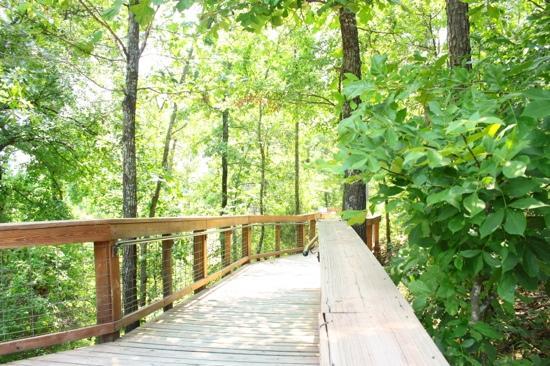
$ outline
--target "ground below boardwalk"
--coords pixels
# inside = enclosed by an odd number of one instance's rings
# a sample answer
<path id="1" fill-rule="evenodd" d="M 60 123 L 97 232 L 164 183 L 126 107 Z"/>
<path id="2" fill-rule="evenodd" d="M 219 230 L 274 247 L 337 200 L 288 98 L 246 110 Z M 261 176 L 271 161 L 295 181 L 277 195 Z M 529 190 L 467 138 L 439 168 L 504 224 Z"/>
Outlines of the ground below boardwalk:
<path id="1" fill-rule="evenodd" d="M 320 311 L 320 283 L 319 266 L 315 256 L 304 257 L 300 254 L 257 263 L 247 266 L 191 301 L 163 314 L 157 319 L 137 329 L 115 342 L 77 349 L 15 362 L 11 365 L 167 365 L 218 365 L 222 366 L 247 365 L 319 365 L 318 315 Z"/>

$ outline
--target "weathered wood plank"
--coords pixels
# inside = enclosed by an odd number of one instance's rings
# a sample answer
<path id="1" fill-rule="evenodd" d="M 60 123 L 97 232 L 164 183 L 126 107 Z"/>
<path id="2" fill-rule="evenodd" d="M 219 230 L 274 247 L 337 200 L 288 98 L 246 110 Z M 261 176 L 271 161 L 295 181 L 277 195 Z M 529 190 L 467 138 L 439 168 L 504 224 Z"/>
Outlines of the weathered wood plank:
<path id="1" fill-rule="evenodd" d="M 30 365 L 58 364 L 97 365 L 159 365 L 172 364 L 241 366 L 246 365 L 314 365 L 319 363 L 319 341 L 317 315 L 320 309 L 319 266 L 315 258 L 297 255 L 284 257 L 271 261 L 256 262 L 227 277 L 222 281 L 161 315 L 155 320 L 140 327 L 114 342 L 39 357 L 23 361 Z M 233 264 L 241 265 L 250 258 L 246 257 Z M 160 309 L 163 304 L 159 302 L 155 307 Z"/>
<path id="2" fill-rule="evenodd" d="M 447 365 L 446 361 L 439 350 L 420 323 L 411 308 L 373 255 L 353 230 L 342 221 L 322 221 L 318 223 L 320 243 L 321 273 L 321 303 L 326 327 L 327 347 L 321 347 L 321 364 L 336 365 Z"/>

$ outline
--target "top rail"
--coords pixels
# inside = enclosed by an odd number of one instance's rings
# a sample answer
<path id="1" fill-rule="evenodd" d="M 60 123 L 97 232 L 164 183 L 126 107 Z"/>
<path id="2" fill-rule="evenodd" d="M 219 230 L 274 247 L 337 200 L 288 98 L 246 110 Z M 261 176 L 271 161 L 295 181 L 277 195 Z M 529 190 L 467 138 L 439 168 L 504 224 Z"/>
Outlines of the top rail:
<path id="1" fill-rule="evenodd" d="M 161 235 L 166 233 L 205 230 L 222 227 L 240 225 L 268 223 L 280 223 L 303 222 L 318 219 L 322 214 L 315 213 L 300 215 L 254 215 L 213 217 L 209 216 L 196 216 L 169 218 L 137 218 L 115 219 L 77 220 L 0 224 L 0 249 L 17 248 L 31 246 L 76 243 L 106 241 L 156 235 Z"/>

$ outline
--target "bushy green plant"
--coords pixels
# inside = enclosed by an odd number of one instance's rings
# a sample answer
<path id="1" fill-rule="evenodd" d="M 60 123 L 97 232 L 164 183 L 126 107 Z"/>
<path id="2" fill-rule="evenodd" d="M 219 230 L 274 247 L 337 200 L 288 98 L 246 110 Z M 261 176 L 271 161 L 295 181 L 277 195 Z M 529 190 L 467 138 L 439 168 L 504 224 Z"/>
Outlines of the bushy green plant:
<path id="1" fill-rule="evenodd" d="M 405 229 L 408 234 L 408 245 L 396 260 L 393 274 L 396 281 L 402 280 L 410 290 L 416 312 L 445 354 L 455 364 L 492 364 L 498 359 L 495 346 L 508 335 L 506 320 L 514 316 L 514 304 L 519 289 L 534 290 L 548 279 L 550 254 L 548 240 L 550 217 L 548 190 L 550 167 L 550 92 L 547 88 L 548 67 L 543 64 L 544 55 L 538 53 L 519 62 L 494 63 L 491 59 L 476 63 L 471 71 L 464 68 L 447 69 L 445 55 L 431 65 L 419 54 L 400 66 L 381 55 L 373 57 L 368 75 L 362 80 L 348 79 L 344 91 L 347 98 L 361 97 L 361 101 L 352 116 L 341 121 L 339 126 L 340 154 L 345 169 L 360 169 L 365 179 L 379 183 L 379 191 L 370 199 L 373 206 L 388 200 L 388 210 L 400 210 L 406 214 Z M 354 222 L 365 215 L 359 212 L 351 216 Z"/>

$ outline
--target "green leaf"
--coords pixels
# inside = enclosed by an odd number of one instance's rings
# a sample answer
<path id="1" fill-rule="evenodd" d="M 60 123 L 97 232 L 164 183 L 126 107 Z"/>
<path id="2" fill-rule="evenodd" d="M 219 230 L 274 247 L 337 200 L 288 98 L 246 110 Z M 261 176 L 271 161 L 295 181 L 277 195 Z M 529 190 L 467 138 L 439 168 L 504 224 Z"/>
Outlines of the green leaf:
<path id="1" fill-rule="evenodd" d="M 504 166 L 503 169 L 503 174 L 508 178 L 514 178 L 518 177 L 523 176 L 527 167 L 525 162 L 517 160 L 513 160 L 515 161 L 507 161 Z"/>
<path id="2" fill-rule="evenodd" d="M 504 218 L 504 209 L 498 209 L 498 210 L 488 215 L 484 222 L 480 228 L 480 237 L 483 238 L 494 232 L 497 228 L 501 225 Z"/>
<path id="3" fill-rule="evenodd" d="M 519 263 L 519 259 L 515 254 L 511 253 L 509 253 L 507 257 L 503 260 L 502 265 L 502 272 L 504 273 L 513 269 Z"/>
<path id="4" fill-rule="evenodd" d="M 142 0 L 139 4 L 131 5 L 129 8 L 131 12 L 135 15 L 136 20 L 141 26 L 145 26 L 149 24 L 152 20 L 154 15 L 154 10 L 150 6 L 150 1 Z"/>
<path id="5" fill-rule="evenodd" d="M 465 250 L 460 252 L 460 255 L 463 257 L 467 258 L 471 258 L 476 256 L 480 254 L 482 250 L 476 249 L 472 250 Z"/>
<path id="6" fill-rule="evenodd" d="M 455 233 L 459 231 L 465 226 L 465 222 L 463 217 L 455 217 L 448 222 L 448 226 L 449 230 L 451 230 L 452 233 Z"/>
<path id="7" fill-rule="evenodd" d="M 112 20 L 118 14 L 123 3 L 123 0 L 114 0 L 113 5 L 102 13 L 102 17 L 107 20 Z"/>
<path id="8" fill-rule="evenodd" d="M 430 168 L 442 167 L 443 166 L 449 165 L 449 160 L 443 157 L 438 151 L 431 149 L 430 148 L 427 152 L 428 164 Z"/>
<path id="9" fill-rule="evenodd" d="M 527 249 L 526 249 L 523 256 L 522 266 L 525 271 L 530 277 L 534 277 L 538 276 L 540 268 L 539 267 L 536 257 L 531 250 Z"/>
<path id="10" fill-rule="evenodd" d="M 347 221 L 349 225 L 354 225 L 361 224 L 365 221 L 366 217 L 366 212 L 362 210 L 347 210 L 342 212 L 342 218 Z"/>
<path id="11" fill-rule="evenodd" d="M 538 188 L 539 184 L 536 180 L 524 177 L 517 177 L 519 178 L 512 179 L 505 183 L 502 188 L 505 193 L 510 196 L 514 197 L 518 197 L 526 195 L 526 194 L 534 191 Z"/>
<path id="12" fill-rule="evenodd" d="M 344 84 L 344 94 L 348 99 L 352 99 L 357 97 L 363 94 L 364 92 L 376 89 L 374 83 L 364 80 L 358 80 L 356 81 L 349 81 Z"/>
<path id="13" fill-rule="evenodd" d="M 177 4 L 176 3 L 176 8 L 178 11 L 182 11 L 188 9 L 193 5 L 194 1 L 195 0 L 179 0 Z"/>
<path id="14" fill-rule="evenodd" d="M 479 322 L 474 323 L 472 327 L 474 329 L 483 335 L 489 338 L 496 339 L 500 339 L 502 338 L 502 334 L 486 323 L 481 321 L 477 321 Z"/>
<path id="15" fill-rule="evenodd" d="M 531 197 L 527 197 L 527 198 L 517 200 L 508 205 L 508 207 L 516 208 L 521 209 L 532 209 L 549 206 L 548 205 Z"/>
<path id="16" fill-rule="evenodd" d="M 478 198 L 477 193 L 473 193 L 467 197 L 463 200 L 463 204 L 466 209 L 470 214 L 472 216 L 474 216 L 485 209 L 485 202 L 482 200 Z"/>
<path id="17" fill-rule="evenodd" d="M 458 270 L 462 270 L 464 263 L 464 261 L 462 257 L 461 256 L 457 256 L 454 260 L 454 265 Z"/>
<path id="18" fill-rule="evenodd" d="M 515 210 L 507 209 L 506 212 L 506 220 L 504 226 L 505 231 L 510 234 L 515 235 L 523 235 L 526 228 L 526 218 L 523 212 L 520 212 Z"/>
<path id="19" fill-rule="evenodd" d="M 509 273 L 504 274 L 499 283 L 497 288 L 497 292 L 502 299 L 509 303 L 514 304 L 514 298 L 516 282 L 515 276 L 511 272 L 507 272 Z"/>
<path id="20" fill-rule="evenodd" d="M 484 252 L 483 253 L 483 258 L 486 263 L 493 268 L 497 268 L 500 267 L 501 264 L 499 260 L 493 257 L 490 253 Z"/>
<path id="21" fill-rule="evenodd" d="M 403 165 L 406 166 L 410 164 L 416 163 L 418 160 L 426 155 L 426 153 L 422 151 L 413 151 L 408 153 L 407 153 L 404 160 Z"/>
<path id="22" fill-rule="evenodd" d="M 543 118 L 550 115 L 550 103 L 546 100 L 535 100 L 526 105 L 523 112 L 522 115 L 536 119 Z"/>

